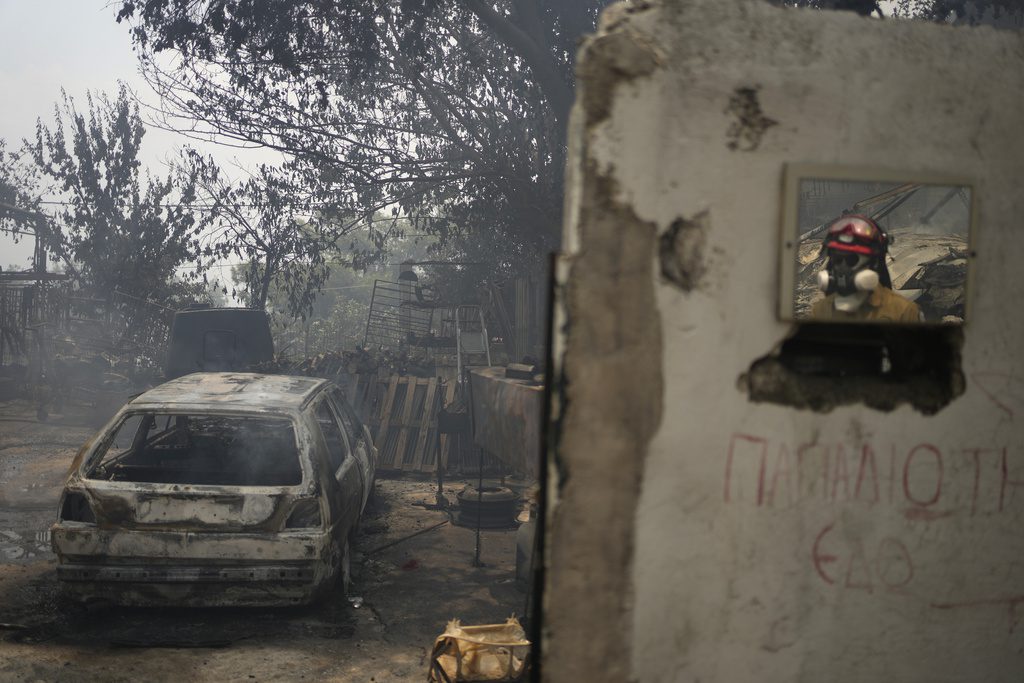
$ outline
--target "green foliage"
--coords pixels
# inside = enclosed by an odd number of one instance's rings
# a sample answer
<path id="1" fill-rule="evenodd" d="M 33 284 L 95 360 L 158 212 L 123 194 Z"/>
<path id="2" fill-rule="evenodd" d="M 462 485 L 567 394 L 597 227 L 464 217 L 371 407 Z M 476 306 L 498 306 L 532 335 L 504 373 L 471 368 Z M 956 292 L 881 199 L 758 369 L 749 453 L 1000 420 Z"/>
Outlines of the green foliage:
<path id="1" fill-rule="evenodd" d="M 39 182 L 33 166 L 23 163 L 23 154 L 8 151 L 6 141 L 0 137 L 0 232 L 10 235 L 13 241 L 17 242 L 29 235 L 33 236 L 40 222 L 32 216 L 40 211 L 40 198 L 35 189 Z M 8 270 L 25 270 L 25 264 L 11 264 Z"/>
<path id="2" fill-rule="evenodd" d="M 145 131 L 138 109 L 122 84 L 116 98 L 87 96 L 87 109 L 80 113 L 73 99 L 65 95 L 55 108 L 52 126 L 38 120 L 35 141 L 26 143 L 26 152 L 38 180 L 35 196 L 48 196 L 65 201 L 53 214 L 46 240 L 48 249 L 65 260 L 74 284 L 82 295 L 109 301 L 117 293 L 134 302 L 157 302 L 164 307 L 191 298 L 196 291 L 193 283 L 176 277 L 178 267 L 195 260 L 198 240 L 210 221 L 201 213 L 194 213 L 188 205 L 196 199 L 196 175 L 184 173 L 158 178 L 142 172 L 138 155 Z M 139 322 L 147 306 L 125 304 L 127 318 Z M 199 275 L 193 271 L 188 278 L 194 281 Z"/>
<path id="3" fill-rule="evenodd" d="M 951 18 L 971 24 L 984 23 L 1002 23 L 1019 28 L 1024 24 L 1024 15 L 1020 0 L 896 0 L 896 16 L 924 18 L 935 21 L 945 21 Z"/>
<path id="4" fill-rule="evenodd" d="M 6 140 L 0 138 L 0 203 L 21 208 L 28 209 L 27 204 L 31 201 L 24 189 L 24 180 L 18 177 L 19 169 L 17 163 L 18 157 L 6 149 Z"/>
<path id="5" fill-rule="evenodd" d="M 253 308 L 266 308 L 271 291 L 276 293 L 277 302 L 291 318 L 305 318 L 311 311 L 318 291 L 330 273 L 330 256 L 337 243 L 353 226 L 312 208 L 305 199 L 293 175 L 280 168 L 261 165 L 247 178 L 239 182 L 230 181 L 213 161 L 190 151 L 183 156 L 183 164 L 200 178 L 200 191 L 214 226 L 204 235 L 202 253 L 205 258 L 240 261 L 244 264 L 233 269 L 234 280 L 243 284 L 245 304 Z"/>
<path id="6" fill-rule="evenodd" d="M 1024 24 L 1024 11 L 1019 0 L 896 0 L 891 7 L 892 16 L 904 18 L 914 18 L 940 22 L 952 20 L 971 24 L 991 23 L 1019 28 Z M 883 17 L 884 13 L 882 5 L 875 0 L 769 0 L 775 4 L 796 7 L 804 7 L 818 9 L 853 11 L 862 15 L 876 14 Z"/>
<path id="7" fill-rule="evenodd" d="M 277 291 L 272 294 L 269 307 L 274 321 L 273 329 L 276 348 L 286 354 L 303 356 L 327 350 L 351 349 L 362 346 L 374 279 L 383 276 L 375 271 L 361 272 L 342 267 L 333 269 L 329 279 L 319 293 L 308 317 L 301 323 L 279 312 L 283 306 L 277 302 Z"/>
<path id="8" fill-rule="evenodd" d="M 416 230 L 437 235 L 452 258 L 487 261 L 487 271 L 494 277 L 537 268 L 545 254 L 559 245 L 566 119 L 573 96 L 573 61 L 578 38 L 593 29 L 598 11 L 608 0 L 548 3 L 541 0 L 452 0 L 387 0 L 371 4 L 357 0 L 121 0 L 118 18 L 130 22 L 146 76 L 163 97 L 167 125 L 194 131 L 197 121 L 222 136 L 284 151 L 310 194 L 327 211 L 368 220 L 380 210 L 392 212 L 392 221 L 378 223 L 378 244 L 404 229 L 402 219 L 411 218 Z M 175 54 L 171 71 L 162 69 L 156 55 L 169 51 Z"/>
<path id="9" fill-rule="evenodd" d="M 782 0 L 775 3 L 778 4 L 796 7 L 804 7 L 816 9 L 840 10 L 851 11 L 866 16 L 876 12 L 881 15 L 882 10 L 877 0 Z"/>
<path id="10" fill-rule="evenodd" d="M 365 228 L 350 235 L 345 246 L 346 256 L 336 251 L 330 259 L 330 274 L 315 298 L 306 318 L 301 323 L 290 316 L 287 294 L 276 287 L 271 290 L 267 307 L 274 321 L 275 348 L 287 355 L 305 356 L 325 351 L 348 350 L 362 346 L 364 338 L 374 282 L 378 279 L 392 281 L 396 278 L 394 264 L 409 260 L 421 261 L 427 258 L 434 240 L 427 238 L 406 238 L 389 242 L 380 253 L 382 257 L 370 265 L 353 258 L 352 254 L 360 255 L 372 247 L 373 238 Z"/>

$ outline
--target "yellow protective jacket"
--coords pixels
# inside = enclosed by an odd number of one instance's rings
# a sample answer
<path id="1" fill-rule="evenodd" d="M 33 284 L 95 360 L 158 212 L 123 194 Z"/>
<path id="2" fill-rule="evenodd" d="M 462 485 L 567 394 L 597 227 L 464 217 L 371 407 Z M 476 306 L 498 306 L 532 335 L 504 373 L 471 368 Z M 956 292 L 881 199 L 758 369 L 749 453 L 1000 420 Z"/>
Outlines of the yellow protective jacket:
<path id="1" fill-rule="evenodd" d="M 880 285 L 871 294 L 858 310 L 851 312 L 838 311 L 834 306 L 835 294 L 831 294 L 813 303 L 811 311 L 811 319 L 819 321 L 841 322 L 848 321 L 910 323 L 924 322 L 924 318 L 917 305 L 895 293 L 890 289 Z"/>

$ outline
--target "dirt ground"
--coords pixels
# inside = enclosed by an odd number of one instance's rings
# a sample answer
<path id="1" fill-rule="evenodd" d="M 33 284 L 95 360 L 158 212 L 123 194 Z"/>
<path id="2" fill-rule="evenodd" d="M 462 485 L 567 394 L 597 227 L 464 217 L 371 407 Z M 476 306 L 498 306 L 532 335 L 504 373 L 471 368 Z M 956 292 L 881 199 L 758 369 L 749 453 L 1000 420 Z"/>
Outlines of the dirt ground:
<path id="1" fill-rule="evenodd" d="M 474 567 L 475 531 L 448 524 L 381 550 L 387 544 L 447 519 L 447 512 L 423 507 L 434 503 L 436 484 L 425 480 L 379 479 L 377 501 L 364 519 L 353 560 L 353 583 L 347 600 L 337 593 L 310 607 L 267 609 L 208 609 L 80 608 L 60 600 L 48 529 L 55 519 L 62 478 L 78 448 L 97 428 L 95 417 L 87 409 L 71 407 L 41 423 L 27 400 L 0 401 L 0 681 L 141 681 L 172 680 L 215 681 L 425 681 L 429 650 L 449 619 L 458 618 L 465 624 L 501 623 L 511 614 L 525 614 L 526 594 L 514 583 L 515 530 L 489 530 L 482 532 L 481 567 Z M 445 495 L 451 503 L 466 480 L 446 481 Z"/>

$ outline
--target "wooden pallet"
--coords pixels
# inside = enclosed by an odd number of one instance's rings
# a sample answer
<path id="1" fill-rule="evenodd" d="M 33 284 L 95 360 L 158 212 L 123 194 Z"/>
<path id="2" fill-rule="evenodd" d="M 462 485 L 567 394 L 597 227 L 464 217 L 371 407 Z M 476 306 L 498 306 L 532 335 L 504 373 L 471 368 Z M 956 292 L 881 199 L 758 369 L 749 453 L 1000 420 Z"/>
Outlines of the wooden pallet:
<path id="1" fill-rule="evenodd" d="M 343 388 L 346 398 L 362 422 L 373 430 L 377 420 L 376 408 L 380 396 L 380 392 L 384 390 L 384 383 L 379 381 L 376 373 L 352 374 L 343 373 L 335 377 L 335 381 Z"/>
<path id="2" fill-rule="evenodd" d="M 436 470 L 437 444 L 437 429 L 438 391 L 444 391 L 443 404 L 449 405 L 454 399 L 455 383 L 451 381 L 441 385 L 436 377 L 424 378 L 405 376 L 395 376 L 387 380 L 376 423 L 375 440 L 379 453 L 378 470 L 399 471 L 432 472 Z M 447 465 L 448 435 L 442 435 L 440 440 L 443 466 Z"/>

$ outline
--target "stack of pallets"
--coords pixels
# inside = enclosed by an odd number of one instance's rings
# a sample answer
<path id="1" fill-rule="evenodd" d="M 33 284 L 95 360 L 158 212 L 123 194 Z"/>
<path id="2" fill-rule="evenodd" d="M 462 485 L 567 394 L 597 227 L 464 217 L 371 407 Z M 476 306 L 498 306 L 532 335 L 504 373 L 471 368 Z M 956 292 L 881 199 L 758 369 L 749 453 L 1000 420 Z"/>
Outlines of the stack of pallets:
<path id="1" fill-rule="evenodd" d="M 455 382 L 442 382 L 436 377 L 424 378 L 409 376 L 393 376 L 386 381 L 373 439 L 379 451 L 378 469 L 385 471 L 401 471 L 432 472 L 436 470 L 439 443 L 443 467 L 447 464 L 446 459 L 450 437 L 442 433 L 439 442 L 437 431 L 437 413 L 442 404 L 449 405 L 454 400 Z"/>

